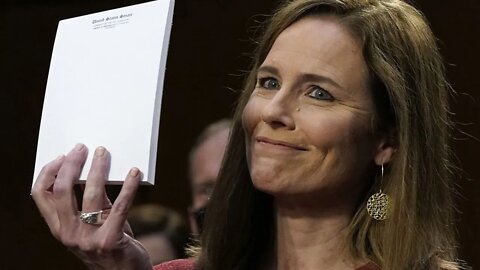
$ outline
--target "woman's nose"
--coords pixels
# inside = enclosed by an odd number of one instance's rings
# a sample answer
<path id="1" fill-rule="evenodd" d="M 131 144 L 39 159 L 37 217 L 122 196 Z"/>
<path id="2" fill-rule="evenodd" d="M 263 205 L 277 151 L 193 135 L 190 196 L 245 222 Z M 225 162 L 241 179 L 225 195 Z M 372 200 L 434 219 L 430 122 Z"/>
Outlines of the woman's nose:
<path id="1" fill-rule="evenodd" d="M 262 121 L 268 124 L 273 128 L 278 128 L 295 129 L 295 122 L 293 118 L 292 111 L 295 106 L 294 96 L 293 98 L 288 92 L 283 89 L 279 89 L 276 93 L 267 103 L 263 109 L 262 114 Z"/>

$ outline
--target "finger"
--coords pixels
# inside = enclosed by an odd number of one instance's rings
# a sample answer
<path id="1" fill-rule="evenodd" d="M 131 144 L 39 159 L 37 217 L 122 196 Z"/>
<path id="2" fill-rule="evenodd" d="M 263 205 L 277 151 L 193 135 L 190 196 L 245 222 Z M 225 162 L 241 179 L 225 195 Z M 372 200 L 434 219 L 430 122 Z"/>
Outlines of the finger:
<path id="1" fill-rule="evenodd" d="M 57 175 L 63 163 L 65 156 L 61 155 L 54 160 L 45 165 L 42 169 L 38 176 L 32 189 L 32 197 L 36 204 L 41 214 L 44 218 L 51 230 L 54 230 L 58 225 L 58 221 L 56 209 L 52 197 L 51 198 L 52 193 L 50 189 L 54 183 Z"/>
<path id="2" fill-rule="evenodd" d="M 111 230 L 113 232 L 123 231 L 127 216 L 129 210 L 132 204 L 142 176 L 142 174 L 138 168 L 132 168 L 129 173 L 116 200 L 115 200 L 110 214 L 105 223 Z"/>
<path id="3" fill-rule="evenodd" d="M 105 187 L 105 183 L 108 177 L 109 170 L 110 166 L 110 156 L 107 150 L 103 147 L 98 147 L 95 152 L 92 162 L 91 168 L 88 175 L 86 185 L 83 196 L 82 207 L 83 212 L 99 211 L 110 207 L 109 201 L 106 197 Z"/>
<path id="4" fill-rule="evenodd" d="M 54 184 L 56 177 L 60 168 L 63 163 L 65 156 L 60 154 L 56 159 L 51 161 L 44 166 L 41 170 L 32 188 L 32 196 L 37 195 L 35 196 L 42 195 L 46 191 Z"/>
<path id="5" fill-rule="evenodd" d="M 123 232 L 129 236 L 133 238 L 134 238 L 134 235 L 130 225 L 128 222 L 129 221 L 126 221 L 123 228 Z"/>
<path id="6" fill-rule="evenodd" d="M 57 178 L 53 187 L 53 195 L 60 223 L 67 225 L 72 220 L 77 217 L 78 208 L 73 188 L 74 184 L 79 178 L 87 156 L 87 148 L 82 144 L 77 144 L 73 150 L 65 157 L 63 164 L 58 173 Z"/>

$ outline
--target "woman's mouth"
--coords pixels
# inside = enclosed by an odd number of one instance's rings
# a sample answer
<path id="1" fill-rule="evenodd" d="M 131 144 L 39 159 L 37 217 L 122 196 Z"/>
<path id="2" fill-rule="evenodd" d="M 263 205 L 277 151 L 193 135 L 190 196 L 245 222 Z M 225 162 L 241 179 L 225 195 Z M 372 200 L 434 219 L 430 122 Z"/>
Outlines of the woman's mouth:
<path id="1" fill-rule="evenodd" d="M 307 148 L 299 144 L 295 143 L 293 143 L 281 140 L 277 140 L 265 137 L 258 136 L 255 139 L 256 142 L 262 145 L 268 146 L 272 146 L 281 149 L 287 149 L 294 150 L 305 151 L 308 149 Z"/>

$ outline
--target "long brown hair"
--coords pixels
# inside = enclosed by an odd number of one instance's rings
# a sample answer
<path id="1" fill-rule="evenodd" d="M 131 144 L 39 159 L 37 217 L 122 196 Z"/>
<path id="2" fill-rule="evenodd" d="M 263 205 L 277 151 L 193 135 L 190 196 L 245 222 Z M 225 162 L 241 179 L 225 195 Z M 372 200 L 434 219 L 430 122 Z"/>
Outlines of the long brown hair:
<path id="1" fill-rule="evenodd" d="M 268 22 L 258 44 L 250 71 L 236 109 L 231 136 L 220 175 L 207 212 L 205 228 L 201 241 L 202 249 L 198 262 L 198 268 L 207 270 L 242 269 L 260 269 L 265 260 L 273 258 L 275 233 L 273 200 L 271 196 L 254 189 L 250 178 L 246 160 L 244 132 L 241 121 L 242 113 L 251 93 L 255 87 L 257 70 L 266 57 L 275 40 L 282 31 L 296 21 L 307 16 L 333 15 L 363 43 L 363 55 L 371 73 L 371 86 L 377 106 L 376 125 L 378 132 L 391 131 L 398 148 L 394 158 L 388 165 L 387 174 L 382 182 L 382 190 L 389 195 L 394 203 L 388 220 L 381 222 L 371 220 L 365 209 L 366 200 L 379 186 L 375 181 L 362 197 L 350 225 L 351 251 L 354 256 L 375 262 L 385 270 L 426 269 L 457 269 L 453 214 L 451 151 L 449 147 L 451 127 L 448 110 L 449 86 L 445 78 L 444 66 L 434 37 L 423 15 L 411 5 L 399 0 L 295 0 L 284 2 Z"/>

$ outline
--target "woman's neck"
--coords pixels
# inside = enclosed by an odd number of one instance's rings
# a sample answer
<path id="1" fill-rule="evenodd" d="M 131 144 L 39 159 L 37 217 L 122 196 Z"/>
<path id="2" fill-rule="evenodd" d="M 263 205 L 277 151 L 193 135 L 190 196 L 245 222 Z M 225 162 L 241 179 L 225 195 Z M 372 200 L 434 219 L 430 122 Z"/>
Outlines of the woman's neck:
<path id="1" fill-rule="evenodd" d="M 348 245 L 348 232 L 347 228 L 351 218 L 352 209 L 338 206 L 333 209 L 318 209 L 318 207 L 307 207 L 285 203 L 277 200 L 276 205 L 276 270 L 314 270 L 323 269 L 342 270 L 346 269 L 351 270 L 361 265 L 363 263 L 352 259 Z"/>

